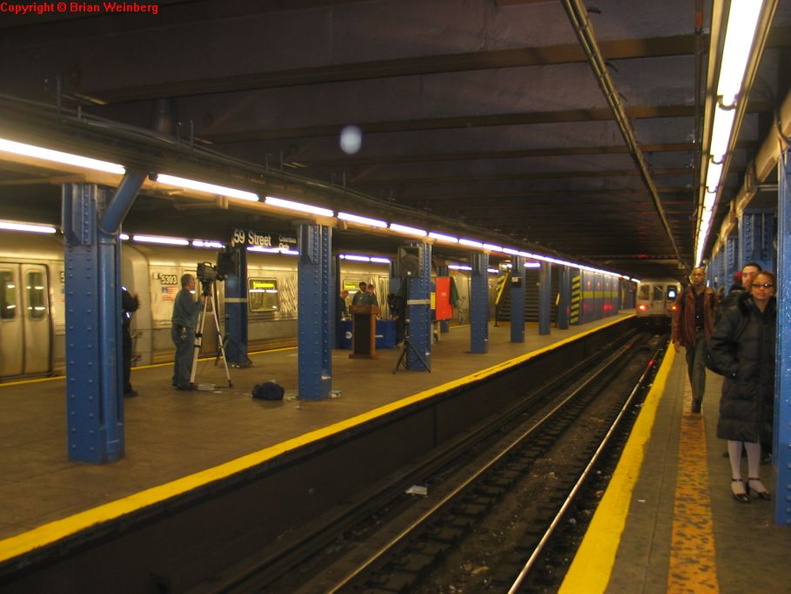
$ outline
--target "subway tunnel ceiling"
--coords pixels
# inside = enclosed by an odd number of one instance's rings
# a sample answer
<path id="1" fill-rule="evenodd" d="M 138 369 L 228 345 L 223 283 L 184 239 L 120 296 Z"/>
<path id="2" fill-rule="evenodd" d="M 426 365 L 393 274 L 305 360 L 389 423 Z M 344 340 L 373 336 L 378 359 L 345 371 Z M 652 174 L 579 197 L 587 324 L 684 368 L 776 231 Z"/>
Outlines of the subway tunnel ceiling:
<path id="1" fill-rule="evenodd" d="M 603 268 L 638 277 L 683 276 L 692 263 L 699 180 L 699 143 L 712 2 L 687 0 L 597 0 L 586 5 L 595 36 L 656 188 L 666 225 L 626 144 L 561 1 L 522 0 L 212 1 L 160 0 L 157 14 L 62 13 L 3 15 L 0 19 L 0 94 L 35 102 L 153 132 L 272 171 L 306 178 L 371 199 L 349 202 L 349 211 L 394 219 L 411 212 L 406 224 L 446 222 L 448 231 L 463 229 L 501 246 L 542 248 Z M 788 91 L 791 0 L 780 0 L 723 191 L 724 203 L 740 189 L 746 168 L 773 125 L 775 109 Z M 125 231 L 174 234 L 227 240 L 229 228 L 248 226 L 288 234 L 292 221 L 259 213 L 214 209 L 147 191 L 136 202 L 125 223 Z M 0 163 L 0 203 L 4 217 L 60 223 L 60 172 Z M 340 229 L 334 236 L 339 249 L 378 252 L 393 250 L 398 240 Z M 756 206 L 777 203 L 774 176 L 758 189 Z M 340 142 L 348 125 L 361 130 L 360 149 L 344 151 Z M 8 112 L 0 115 L 0 130 L 13 124 Z M 696 5 L 703 13 L 702 27 L 696 30 Z M 715 230 L 727 213 L 717 212 Z"/>

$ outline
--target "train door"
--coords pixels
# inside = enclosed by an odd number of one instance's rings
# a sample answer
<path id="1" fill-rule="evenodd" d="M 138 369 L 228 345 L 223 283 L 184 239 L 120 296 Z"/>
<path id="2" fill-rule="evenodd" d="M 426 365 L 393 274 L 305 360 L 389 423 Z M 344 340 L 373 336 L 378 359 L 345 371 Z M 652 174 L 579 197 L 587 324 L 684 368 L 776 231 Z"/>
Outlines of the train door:
<path id="1" fill-rule="evenodd" d="M 38 264 L 27 264 L 17 265 L 0 263 L 0 326 L 2 330 L 0 337 L 0 376 L 10 376 L 45 373 L 51 371 L 51 359 L 52 337 L 50 313 L 48 272 L 46 266 Z"/>
<path id="2" fill-rule="evenodd" d="M 23 322 L 20 315 L 19 298 L 19 266 L 0 263 L 0 377 L 21 375 L 23 371 Z"/>

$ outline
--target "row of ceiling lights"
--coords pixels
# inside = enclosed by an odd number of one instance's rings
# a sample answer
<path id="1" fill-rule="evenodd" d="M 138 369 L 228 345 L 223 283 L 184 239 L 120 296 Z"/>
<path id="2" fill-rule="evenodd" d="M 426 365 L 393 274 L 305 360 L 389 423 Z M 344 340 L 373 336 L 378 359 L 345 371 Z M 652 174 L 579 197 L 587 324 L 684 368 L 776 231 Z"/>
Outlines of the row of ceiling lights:
<path id="1" fill-rule="evenodd" d="M 411 237 L 426 238 L 442 243 L 462 245 L 474 249 L 543 261 L 562 266 L 568 266 L 589 271 L 637 281 L 627 276 L 556 258 L 491 244 L 467 238 L 459 238 L 446 234 L 405 225 L 375 219 L 352 213 L 338 212 L 322 207 L 266 195 L 263 201 L 268 206 L 322 217 L 335 218 L 353 224 L 373 229 L 385 229 L 397 234 Z M 126 169 L 121 165 L 99 160 L 0 138 L 0 151 L 51 162 L 54 162 L 121 176 L 126 175 Z M 256 193 L 166 174 L 158 173 L 150 176 L 152 182 L 164 185 L 253 202 L 262 202 Z"/>
<path id="2" fill-rule="evenodd" d="M 726 158 L 733 141 L 734 124 L 738 106 L 748 98 L 744 90 L 744 82 L 748 61 L 753 49 L 758 21 L 763 9 L 764 2 L 760 0 L 731 0 L 728 12 L 726 30 L 716 90 L 711 137 L 708 154 L 704 155 L 701 170 L 705 172 L 705 184 L 703 202 L 698 221 L 695 254 L 696 263 L 701 263 L 708 237 L 715 208 L 721 193 L 722 180 L 724 179 Z"/>

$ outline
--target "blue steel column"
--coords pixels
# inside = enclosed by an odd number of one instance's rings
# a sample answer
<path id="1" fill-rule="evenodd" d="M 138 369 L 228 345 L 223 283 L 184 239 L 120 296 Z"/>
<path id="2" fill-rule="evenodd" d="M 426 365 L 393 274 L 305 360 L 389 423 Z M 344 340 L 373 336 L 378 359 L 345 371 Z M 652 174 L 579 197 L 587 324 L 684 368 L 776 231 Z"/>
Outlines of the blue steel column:
<path id="1" fill-rule="evenodd" d="M 107 190 L 94 184 L 64 184 L 62 196 L 62 221 L 64 233 L 65 295 L 68 456 L 70 460 L 92 463 L 118 462 L 124 455 L 123 400 L 119 233 L 121 222 L 130 209 L 144 177 L 140 174 L 130 173 L 125 177 L 108 207 Z"/>
<path id="2" fill-rule="evenodd" d="M 743 213 L 739 223 L 739 242 L 741 250 L 741 265 L 751 261 L 758 262 L 764 270 L 774 270 L 775 266 L 773 243 L 774 239 L 774 212 L 765 210 L 748 210 Z"/>
<path id="3" fill-rule="evenodd" d="M 560 297 L 557 312 L 557 325 L 558 329 L 569 329 L 571 294 L 571 269 L 567 266 L 562 266 L 561 271 L 559 286 Z"/>
<path id="4" fill-rule="evenodd" d="M 525 340 L 525 301 L 526 283 L 525 274 L 524 258 L 520 256 L 513 256 L 512 260 L 510 296 L 511 302 L 510 320 L 511 328 L 511 342 L 518 343 L 523 343 Z"/>
<path id="5" fill-rule="evenodd" d="M 741 270 L 742 264 L 740 260 L 739 245 L 739 233 L 733 233 L 726 238 L 724 249 L 725 250 L 724 259 L 724 267 L 729 289 L 735 273 Z"/>
<path id="6" fill-rule="evenodd" d="M 488 254 L 473 252 L 471 256 L 472 269 L 471 276 L 470 316 L 471 324 L 471 345 L 470 352 L 482 354 L 488 352 L 488 315 L 489 311 L 488 296 Z"/>
<path id="7" fill-rule="evenodd" d="M 226 276 L 225 283 L 226 332 L 229 340 L 226 349 L 226 356 L 228 363 L 237 367 L 247 367 L 252 364 L 248 356 L 248 310 L 247 251 L 245 245 L 238 245 L 233 248 L 236 254 L 237 267 L 233 274 Z"/>
<path id="8" fill-rule="evenodd" d="M 412 371 L 431 371 L 431 341 L 432 337 L 431 326 L 431 271 L 432 255 L 431 244 L 420 244 L 420 274 L 416 276 L 410 276 L 403 282 L 407 282 L 407 315 L 411 348 L 407 351 L 406 362 L 406 369 Z M 422 356 L 423 361 L 415 354 L 413 350 Z"/>
<path id="9" fill-rule="evenodd" d="M 778 285 L 777 290 L 778 300 L 776 367 L 776 395 L 775 404 L 773 462 L 776 469 L 775 520 L 776 524 L 791 525 L 791 363 L 791 284 L 791 167 L 789 163 L 789 153 L 787 149 L 781 156 L 778 166 L 779 194 L 778 201 Z"/>
<path id="10" fill-rule="evenodd" d="M 303 400 L 321 400 L 329 397 L 332 385 L 330 320 L 334 313 L 331 309 L 330 291 L 332 286 L 331 263 L 331 228 L 311 223 L 299 224 L 298 235 L 300 256 L 298 266 L 298 396 Z"/>
<path id="11" fill-rule="evenodd" d="M 439 325 L 440 333 L 449 333 L 450 329 L 450 320 L 445 319 L 439 321 Z M 450 277 L 449 268 L 445 265 L 441 265 L 437 267 L 437 277 Z"/>
<path id="12" fill-rule="evenodd" d="M 551 322 L 551 300 L 552 296 L 551 289 L 551 264 L 548 262 L 542 262 L 539 274 L 539 335 L 549 335 Z"/>
<path id="13" fill-rule="evenodd" d="M 709 285 L 714 287 L 725 286 L 726 292 L 730 285 L 730 280 L 732 279 L 732 275 L 729 277 L 725 269 L 724 251 L 722 249 L 713 255 L 706 270 L 707 274 L 707 278 L 709 281 Z"/>

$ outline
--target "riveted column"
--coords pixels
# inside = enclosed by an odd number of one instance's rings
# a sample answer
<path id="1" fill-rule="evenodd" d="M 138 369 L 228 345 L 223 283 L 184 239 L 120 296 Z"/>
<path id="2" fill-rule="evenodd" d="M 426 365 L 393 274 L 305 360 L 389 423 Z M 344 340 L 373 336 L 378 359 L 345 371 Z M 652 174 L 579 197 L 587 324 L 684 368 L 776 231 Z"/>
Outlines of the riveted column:
<path id="1" fill-rule="evenodd" d="M 557 325 L 558 329 L 568 329 L 570 320 L 571 284 L 571 269 L 567 266 L 563 266 L 561 270 L 559 286 L 559 301 L 557 311 Z"/>
<path id="2" fill-rule="evenodd" d="M 777 472 L 775 501 L 775 523 L 783 525 L 791 525 L 791 368 L 788 364 L 791 359 L 791 299 L 787 296 L 791 295 L 791 166 L 789 162 L 789 150 L 781 154 L 778 166 L 779 193 L 778 208 L 778 286 L 776 291 L 778 295 L 776 366 L 776 388 L 774 430 L 773 465 Z"/>
<path id="3" fill-rule="evenodd" d="M 407 307 L 406 331 L 409 336 L 409 346 L 407 347 L 405 364 L 408 371 L 431 371 L 431 270 L 432 254 L 431 245 L 420 243 L 409 247 L 418 249 L 409 252 L 419 258 L 419 263 L 417 274 L 412 274 L 403 277 L 403 281 L 406 285 Z"/>
<path id="4" fill-rule="evenodd" d="M 551 263 L 542 261 L 539 273 L 539 285 L 538 289 L 539 295 L 539 335 L 549 335 L 551 322 L 551 300 L 552 296 L 551 287 Z"/>
<path id="5" fill-rule="evenodd" d="M 764 270 L 775 270 L 774 239 L 775 215 L 774 210 L 745 210 L 739 221 L 739 245 L 741 253 L 740 262 L 742 266 L 748 262 L 758 262 Z"/>
<path id="6" fill-rule="evenodd" d="M 122 348 L 120 307 L 120 254 L 117 235 L 102 232 L 98 223 L 107 206 L 107 190 L 94 184 L 64 184 L 62 192 L 62 219 L 64 234 L 64 285 L 65 297 L 68 455 L 70 460 L 93 463 L 115 462 L 124 456 L 124 436 L 122 394 Z"/>
<path id="7" fill-rule="evenodd" d="M 520 256 L 513 256 L 512 259 L 510 296 L 511 304 L 510 318 L 511 330 L 511 342 L 522 343 L 525 341 L 525 274 L 524 258 Z"/>
<path id="8" fill-rule="evenodd" d="M 298 267 L 298 395 L 301 400 L 319 400 L 328 398 L 332 389 L 331 346 L 331 329 L 332 301 L 330 293 L 332 287 L 331 258 L 331 228 L 312 223 L 301 223 L 298 228 L 299 249 L 300 253 Z"/>
<path id="9" fill-rule="evenodd" d="M 727 279 L 729 279 L 725 270 L 724 253 L 722 249 L 712 256 L 712 257 L 706 270 L 707 278 L 711 286 L 717 287 L 725 285 L 726 291 L 729 286 Z"/>
<path id="10" fill-rule="evenodd" d="M 470 259 L 472 265 L 471 278 L 470 314 L 471 326 L 471 353 L 488 353 L 488 316 L 489 312 L 488 295 L 488 254 L 473 252 Z"/>
<path id="11" fill-rule="evenodd" d="M 739 249 L 739 233 L 733 233 L 726 238 L 724 246 L 724 268 L 728 283 L 731 282 L 735 273 L 741 270 L 740 254 Z"/>

